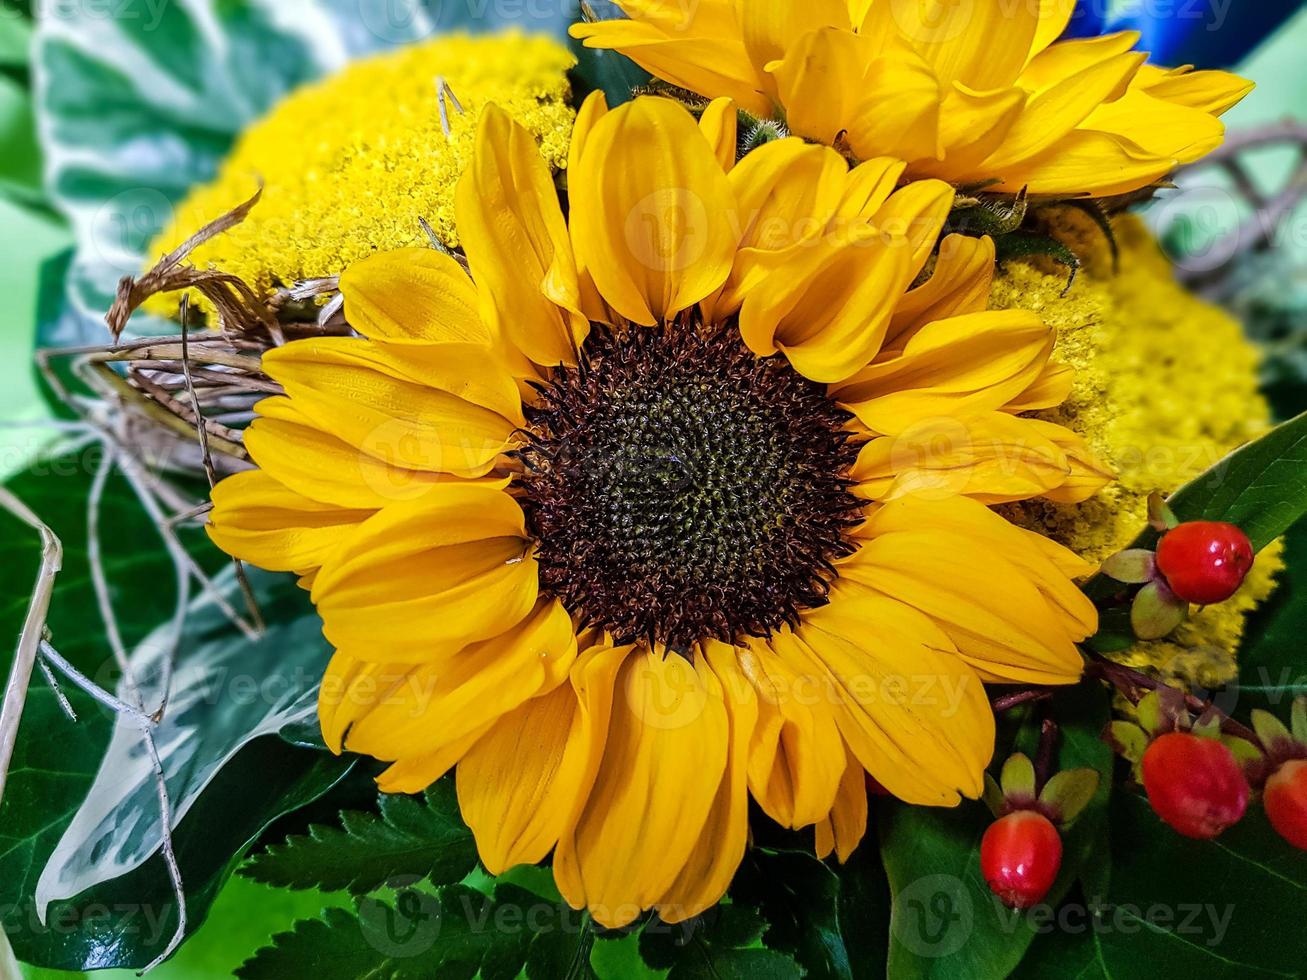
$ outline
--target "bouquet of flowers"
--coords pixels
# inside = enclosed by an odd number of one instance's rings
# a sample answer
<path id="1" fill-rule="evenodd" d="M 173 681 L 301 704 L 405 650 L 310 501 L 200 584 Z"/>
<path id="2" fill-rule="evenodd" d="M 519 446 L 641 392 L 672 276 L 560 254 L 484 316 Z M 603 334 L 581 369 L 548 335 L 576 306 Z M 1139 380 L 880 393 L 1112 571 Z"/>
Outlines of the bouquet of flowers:
<path id="1" fill-rule="evenodd" d="M 292 4 L 190 2 L 98 19 L 76 9 L 41 13 L 32 50 L 45 178 L 79 243 L 47 268 L 36 361 L 57 438 L 2 488 L 14 650 L 0 731 L 0 912 L 16 960 L 66 971 L 121 967 L 240 978 L 860 977 L 1298 973 L 1300 952 L 1266 938 L 1297 928 L 1307 879 L 1307 666 L 1298 641 L 1307 419 L 1278 420 L 1260 390 L 1261 349 L 1229 312 L 1195 294 L 1138 212 L 1205 164 L 1238 168 L 1220 119 L 1253 85 L 1226 71 L 1154 64 L 1132 30 L 1072 37 L 1070 1 L 642 0 L 526 14 L 527 28 L 470 34 L 441 6 Z M 206 941 L 222 955 L 180 972 Z"/>

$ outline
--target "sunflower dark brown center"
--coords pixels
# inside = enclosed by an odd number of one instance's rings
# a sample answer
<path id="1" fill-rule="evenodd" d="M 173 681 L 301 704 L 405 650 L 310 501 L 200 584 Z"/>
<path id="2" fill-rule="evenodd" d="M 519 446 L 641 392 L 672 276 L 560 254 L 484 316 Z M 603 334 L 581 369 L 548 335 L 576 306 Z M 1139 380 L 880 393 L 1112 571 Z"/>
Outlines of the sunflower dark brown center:
<path id="1" fill-rule="evenodd" d="M 857 454 L 844 428 L 849 416 L 826 397 L 825 388 L 802 377 L 781 357 L 758 359 L 742 345 L 736 330 L 703 331 L 690 328 L 639 328 L 617 333 L 596 326 L 584 347 L 579 368 L 557 370 L 528 414 L 532 443 L 524 451 L 523 503 L 537 546 L 542 585 L 588 624 L 605 628 L 622 642 L 645 638 L 683 651 L 705 637 L 732 642 L 744 635 L 767 635 L 805 608 L 823 604 L 834 571 L 831 561 L 852 551 L 845 534 L 858 519 L 859 502 L 850 492 L 847 471 Z"/>

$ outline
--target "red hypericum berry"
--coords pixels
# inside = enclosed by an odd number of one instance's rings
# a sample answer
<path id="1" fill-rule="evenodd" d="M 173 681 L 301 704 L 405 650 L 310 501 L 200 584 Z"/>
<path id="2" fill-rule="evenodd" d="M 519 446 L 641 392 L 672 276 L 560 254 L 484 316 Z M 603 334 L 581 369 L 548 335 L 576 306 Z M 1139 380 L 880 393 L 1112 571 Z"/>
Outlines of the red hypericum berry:
<path id="1" fill-rule="evenodd" d="M 1033 810 L 1017 810 L 1000 818 L 988 827 L 981 841 L 980 858 L 982 874 L 992 891 L 1010 908 L 1022 909 L 1031 907 L 1043 899 L 1056 879 L 1062 859 L 1062 842 L 1057 830 L 1047 817 Z"/>
<path id="2" fill-rule="evenodd" d="M 1235 525 L 1223 522 L 1195 521 L 1180 524 L 1167 532 L 1162 538 L 1156 551 L 1156 566 L 1175 595 L 1185 601 L 1203 605 L 1223 602 L 1236 592 L 1254 561 L 1254 551 L 1246 534 Z"/>
<path id="3" fill-rule="evenodd" d="M 1275 830 L 1288 842 L 1297 848 L 1307 850 L 1307 761 L 1297 759 L 1284 762 L 1265 784 L 1263 802 L 1268 817 Z"/>
<path id="4" fill-rule="evenodd" d="M 1159 737 L 1148 746 L 1142 760 L 1143 781 L 1150 804 L 1159 817 L 1178 832 L 1188 837 L 1200 839 L 1214 838 L 1243 817 L 1250 792 L 1247 780 L 1229 748 L 1214 738 L 1201 737 L 1185 732 L 1172 732 Z"/>

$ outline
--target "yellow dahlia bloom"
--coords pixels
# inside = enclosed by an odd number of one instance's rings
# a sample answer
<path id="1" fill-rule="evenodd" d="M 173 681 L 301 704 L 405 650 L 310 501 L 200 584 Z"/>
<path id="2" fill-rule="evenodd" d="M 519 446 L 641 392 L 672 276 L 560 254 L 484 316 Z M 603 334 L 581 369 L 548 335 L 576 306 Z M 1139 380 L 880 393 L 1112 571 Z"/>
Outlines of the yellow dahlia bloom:
<path id="1" fill-rule="evenodd" d="M 630 18 L 578 24 L 572 30 L 587 46 L 618 50 L 661 79 L 708 97 L 729 96 L 758 117 L 781 117 L 794 134 L 847 150 L 859 160 L 887 154 L 907 162 L 909 177 L 939 177 L 961 186 L 982 184 L 995 191 L 1105 196 L 1141 188 L 1220 145 L 1224 128 L 1216 117 L 1245 96 L 1252 84 L 1229 73 L 1145 66 L 1146 54 L 1132 51 L 1138 32 L 1056 42 L 1074 9 L 1074 0 L 972 0 L 807 0 L 793 3 L 774 0 L 616 0 Z"/>
<path id="2" fill-rule="evenodd" d="M 785 827 L 814 827 L 817 851 L 846 857 L 866 830 L 866 773 L 909 802 L 945 806 L 980 794 L 995 730 L 982 681 L 1070 683 L 1082 672 L 1076 642 L 1095 630 L 1095 610 L 1071 580 L 1092 568 L 1063 547 L 1008 522 L 986 504 L 1036 497 L 1082 501 L 1105 481 L 1077 436 L 1025 414 L 1063 400 L 1071 379 L 1051 358 L 1053 333 L 1031 313 L 985 310 L 994 260 L 989 241 L 949 237 L 931 275 L 913 289 L 951 205 L 952 188 L 935 180 L 896 189 L 902 163 L 876 158 L 851 169 L 835 150 L 785 138 L 735 162 L 734 108 L 722 99 L 697 122 L 677 102 L 645 96 L 612 111 L 595 95 L 580 110 L 569 163 L 572 192 L 568 218 L 532 136 L 495 107 L 485 110 L 455 208 L 469 269 L 437 250 L 409 248 L 358 261 L 342 277 L 346 317 L 361 336 L 297 341 L 266 354 L 265 369 L 286 391 L 261 403 L 246 443 L 258 466 L 216 487 L 210 534 L 228 552 L 268 568 L 300 573 L 335 648 L 318 707 L 326 743 L 388 760 L 383 791 L 419 791 L 455 766 L 460 807 L 491 873 L 550 855 L 560 893 L 605 926 L 621 926 L 651 906 L 671 922 L 699 913 L 723 895 L 747 845 L 748 798 Z"/>

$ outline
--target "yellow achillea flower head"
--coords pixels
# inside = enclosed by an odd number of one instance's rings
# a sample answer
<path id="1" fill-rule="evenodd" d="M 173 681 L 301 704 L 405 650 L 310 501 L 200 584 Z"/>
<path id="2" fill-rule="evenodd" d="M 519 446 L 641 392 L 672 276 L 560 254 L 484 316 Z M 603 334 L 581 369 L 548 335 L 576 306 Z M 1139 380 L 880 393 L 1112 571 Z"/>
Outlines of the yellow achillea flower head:
<path id="1" fill-rule="evenodd" d="M 630 18 L 578 24 L 571 31 L 589 46 L 618 50 L 661 79 L 708 97 L 728 96 L 763 119 L 780 114 L 794 134 L 846 149 L 857 159 L 888 155 L 907 161 L 909 177 L 939 177 L 960 186 L 985 184 L 992 191 L 1105 196 L 1139 189 L 1219 145 L 1224 133 L 1217 116 L 1249 92 L 1252 83 L 1220 71 L 1169 70 L 1144 64 L 1145 54 L 1132 52 L 1138 32 L 1056 42 L 1073 12 L 1074 0 L 973 0 L 806 0 L 792 3 L 773 0 L 616 0 Z"/>
<path id="2" fill-rule="evenodd" d="M 295 341 L 267 353 L 264 368 L 286 391 L 261 403 L 246 444 L 258 466 L 217 486 L 210 535 L 233 556 L 304 576 L 335 652 L 318 705 L 326 743 L 386 759 L 384 791 L 419 791 L 456 765 L 460 807 L 491 873 L 550 854 L 560 893 L 605 926 L 620 927 L 651 906 L 668 922 L 695 915 L 722 897 L 747 845 L 749 797 L 785 827 L 815 826 L 818 852 L 846 857 L 866 831 L 866 773 L 912 804 L 949 805 L 980 795 L 995 729 L 982 681 L 1070 684 L 1082 673 L 1076 643 L 1096 629 L 1096 611 L 1072 581 L 1093 567 L 1045 537 L 1013 525 L 985 504 L 1039 497 L 1086 500 L 1105 480 L 1074 433 L 1027 413 L 1056 406 L 1068 393 L 1069 372 L 1050 363 L 1054 332 L 1027 311 L 985 311 L 994 255 L 989 241 L 951 237 L 934 273 L 914 288 L 952 204 L 952 188 L 935 180 L 898 187 L 902 163 L 876 158 L 851 169 L 836 151 L 790 137 L 735 160 L 735 107 L 720 99 L 697 122 L 678 102 L 645 96 L 611 111 L 597 94 L 580 109 L 568 164 L 573 191 L 567 218 L 533 135 L 496 108 L 486 109 L 454 207 L 470 270 L 434 249 L 409 248 L 355 262 L 342 277 L 345 316 L 360 336 Z M 914 450 L 943 418 L 961 438 L 938 468 Z"/>
<path id="3" fill-rule="evenodd" d="M 567 74 L 575 59 L 565 48 L 549 38 L 508 34 L 473 37 L 452 35 L 355 62 L 336 75 L 297 90 L 244 134 L 215 180 L 196 189 L 179 207 L 172 225 L 152 244 L 150 262 L 186 239 L 190 233 L 249 198 L 262 180 L 263 198 L 245 222 L 197 248 L 189 258 L 194 264 L 235 274 L 263 294 L 305 279 L 330 276 L 367 255 L 427 241 L 418 219 L 426 219 L 442 243 L 457 245 L 453 208 L 454 187 L 468 159 L 480 110 L 495 102 L 535 136 L 548 163 L 557 169 L 565 162 L 573 117 Z M 446 100 L 447 136 L 442 126 L 437 80 L 443 78 L 463 109 Z M 176 314 L 177 297 L 159 296 L 149 306 L 162 315 Z"/>
<path id="4" fill-rule="evenodd" d="M 1153 491 L 1170 492 L 1207 470 L 1232 449 L 1264 433 L 1271 425 L 1268 408 L 1258 391 L 1258 353 L 1233 317 L 1198 298 L 1175 281 L 1172 266 L 1137 217 L 1123 215 L 1113 223 L 1121 250 L 1119 270 L 1114 273 L 1103 235 L 1081 212 L 1064 208 L 1057 213 L 1056 232 L 1090 261 L 1070 294 L 1064 299 L 1065 275 L 1045 272 L 1025 262 L 1009 262 L 993 284 L 992 305 L 1033 309 L 1058 330 L 1057 357 L 1075 370 L 1071 393 L 1063 404 L 1043 415 L 1081 434 L 1097 456 L 1111 463 L 1119 478 L 1093 499 L 1073 506 L 1018 504 L 1022 523 L 1048 534 L 1095 563 L 1126 546 L 1146 523 L 1147 497 Z M 1239 592 L 1229 601 L 1193 611 L 1188 621 L 1166 639 L 1138 643 L 1121 659 L 1134 666 L 1148 666 L 1185 682 L 1210 686 L 1227 682 L 1235 675 L 1235 657 L 1247 614 L 1272 592 L 1282 549 L 1278 542 L 1261 552 Z"/>

